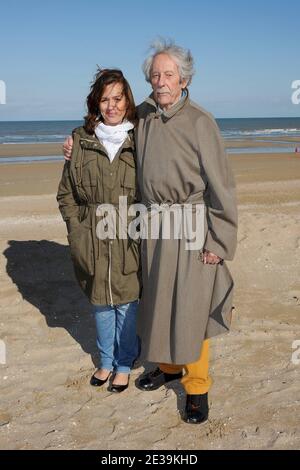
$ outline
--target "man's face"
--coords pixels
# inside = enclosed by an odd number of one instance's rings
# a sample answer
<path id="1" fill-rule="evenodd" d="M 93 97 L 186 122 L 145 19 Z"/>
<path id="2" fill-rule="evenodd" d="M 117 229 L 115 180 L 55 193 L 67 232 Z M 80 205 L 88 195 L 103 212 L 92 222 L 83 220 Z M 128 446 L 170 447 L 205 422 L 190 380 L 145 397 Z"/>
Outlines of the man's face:
<path id="1" fill-rule="evenodd" d="M 163 110 L 167 110 L 181 98 L 182 90 L 186 87 L 187 81 L 185 80 L 181 81 L 177 64 L 169 55 L 163 53 L 156 56 L 153 61 L 150 77 L 154 95 L 154 99 Z"/>

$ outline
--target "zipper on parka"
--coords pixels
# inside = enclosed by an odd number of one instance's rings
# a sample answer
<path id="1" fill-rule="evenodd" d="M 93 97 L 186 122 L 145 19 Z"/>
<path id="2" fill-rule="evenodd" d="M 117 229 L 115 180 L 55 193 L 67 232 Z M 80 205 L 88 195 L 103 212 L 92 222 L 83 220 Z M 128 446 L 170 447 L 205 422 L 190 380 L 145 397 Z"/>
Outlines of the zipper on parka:
<path id="1" fill-rule="evenodd" d="M 111 285 L 111 266 L 112 262 L 111 249 L 112 242 L 113 241 L 109 240 L 109 268 L 108 277 L 109 289 L 110 301 L 110 305 L 113 306 L 112 290 Z"/>

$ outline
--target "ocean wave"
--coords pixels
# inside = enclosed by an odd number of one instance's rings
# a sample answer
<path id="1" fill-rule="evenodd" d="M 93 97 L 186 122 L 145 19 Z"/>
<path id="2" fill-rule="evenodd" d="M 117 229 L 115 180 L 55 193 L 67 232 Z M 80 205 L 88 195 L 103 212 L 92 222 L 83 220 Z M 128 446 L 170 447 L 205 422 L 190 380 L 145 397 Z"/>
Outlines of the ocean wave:
<path id="1" fill-rule="evenodd" d="M 238 147 L 232 148 L 234 147 L 229 147 L 225 149 L 228 153 L 233 154 L 255 153 L 259 153 L 263 154 L 270 153 L 294 153 L 295 151 L 295 147 Z"/>
<path id="2" fill-rule="evenodd" d="M 225 130 L 221 131 L 222 135 L 227 136 L 235 136 L 233 137 L 240 136 L 272 136 L 277 135 L 275 136 L 286 135 L 300 135 L 300 128 L 285 128 L 287 129 L 281 128 L 276 129 L 272 128 L 268 128 L 270 129 L 266 129 L 244 130 Z"/>
<path id="3" fill-rule="evenodd" d="M 0 136 L 0 144 L 4 144 L 25 143 L 50 143 L 63 142 L 67 136 L 67 135 L 58 134 L 54 134 L 52 135 L 10 135 Z"/>

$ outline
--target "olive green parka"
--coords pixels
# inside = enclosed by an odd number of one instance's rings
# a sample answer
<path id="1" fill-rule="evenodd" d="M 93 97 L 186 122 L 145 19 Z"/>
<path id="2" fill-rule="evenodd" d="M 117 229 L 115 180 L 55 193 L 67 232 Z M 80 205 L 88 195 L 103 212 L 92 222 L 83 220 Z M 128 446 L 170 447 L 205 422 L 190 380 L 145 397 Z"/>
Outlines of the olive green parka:
<path id="1" fill-rule="evenodd" d="M 82 289 L 92 304 L 103 305 L 114 305 L 127 303 L 138 299 L 140 292 L 140 274 L 139 243 L 129 238 L 119 238 L 119 196 L 126 196 L 128 205 L 135 203 L 137 198 L 136 165 L 133 132 L 129 131 L 128 137 L 111 163 L 105 149 L 96 137 L 87 133 L 82 126 L 73 131 L 73 145 L 71 161 L 65 162 L 62 177 L 58 188 L 57 199 L 62 216 L 67 225 L 69 245 L 76 277 Z M 110 204 L 115 207 L 117 226 L 116 237 L 101 239 L 97 236 L 97 225 L 101 219 L 97 215 L 97 207 L 102 204 Z"/>

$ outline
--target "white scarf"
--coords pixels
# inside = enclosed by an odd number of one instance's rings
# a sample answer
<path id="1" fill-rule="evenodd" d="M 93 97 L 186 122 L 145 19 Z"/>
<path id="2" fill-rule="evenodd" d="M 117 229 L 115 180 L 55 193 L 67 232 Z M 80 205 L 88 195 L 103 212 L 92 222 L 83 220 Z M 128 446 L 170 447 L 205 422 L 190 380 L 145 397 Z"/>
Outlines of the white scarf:
<path id="1" fill-rule="evenodd" d="M 105 125 L 103 122 L 99 123 L 95 129 L 95 133 L 97 137 L 102 144 L 105 148 L 108 154 L 109 159 L 112 162 L 118 151 L 121 146 L 126 139 L 128 135 L 128 131 L 134 128 L 134 126 L 131 122 L 127 121 L 126 122 L 113 126 Z"/>

